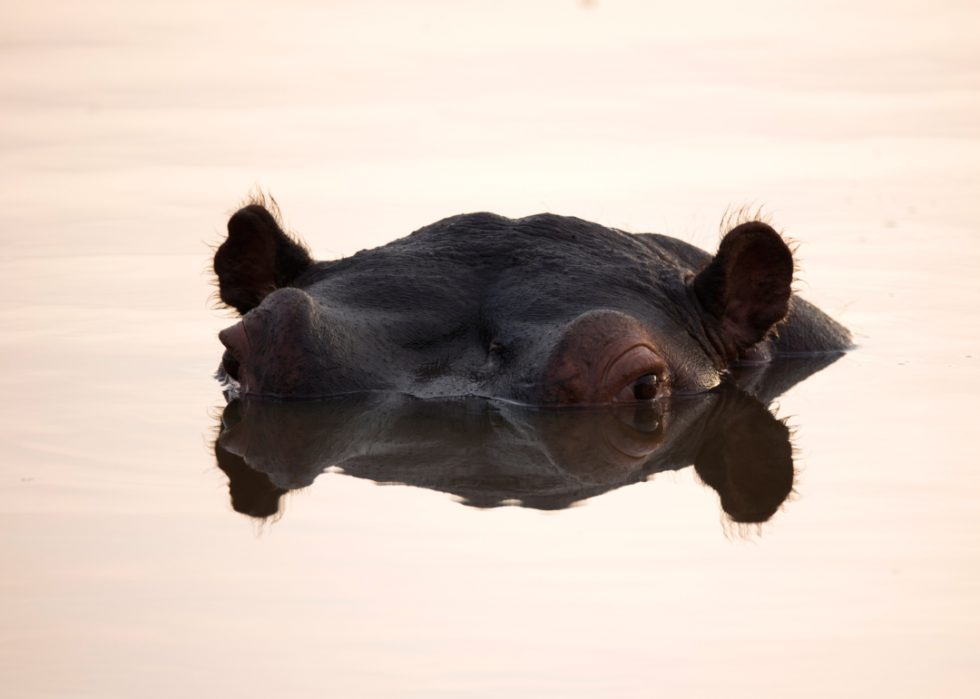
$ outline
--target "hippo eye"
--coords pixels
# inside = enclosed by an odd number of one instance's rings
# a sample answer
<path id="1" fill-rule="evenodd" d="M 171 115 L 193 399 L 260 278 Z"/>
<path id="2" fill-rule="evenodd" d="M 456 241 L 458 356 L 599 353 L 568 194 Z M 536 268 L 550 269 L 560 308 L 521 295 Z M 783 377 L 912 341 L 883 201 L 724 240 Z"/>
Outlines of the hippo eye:
<path id="1" fill-rule="evenodd" d="M 658 390 L 658 378 L 656 374 L 647 374 L 636 380 L 632 385 L 633 398 L 637 401 L 651 401 L 656 399 Z"/>

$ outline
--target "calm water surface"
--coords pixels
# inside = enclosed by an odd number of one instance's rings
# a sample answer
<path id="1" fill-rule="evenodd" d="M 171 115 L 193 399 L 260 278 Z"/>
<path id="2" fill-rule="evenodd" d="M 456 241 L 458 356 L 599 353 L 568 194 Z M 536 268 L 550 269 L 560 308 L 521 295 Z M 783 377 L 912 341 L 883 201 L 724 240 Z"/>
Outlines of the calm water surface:
<path id="1" fill-rule="evenodd" d="M 969 4 L 852 3 L 797 10 L 783 4 L 693 5 L 558 1 L 535 3 L 209 3 L 39 2 L 0 9 L 0 391 L 0 695 L 7 697 L 608 697 L 813 696 L 974 697 L 980 690 L 980 468 L 975 443 L 980 387 L 980 58 L 976 46 L 977 10 Z M 566 509 L 513 506 L 513 491 L 482 503 L 421 471 L 340 473 L 336 467 L 282 476 L 281 513 L 263 522 L 235 511 L 213 447 L 226 401 L 212 375 L 223 351 L 215 334 L 233 320 L 209 308 L 208 258 L 231 210 L 255 182 L 270 189 L 318 258 L 332 258 L 392 240 L 446 215 L 484 209 L 515 217 L 549 210 L 639 232 L 664 231 L 711 249 L 726 207 L 761 203 L 800 245 L 800 292 L 855 330 L 857 349 L 791 388 L 769 407 L 794 429 L 795 491 L 764 526 L 737 526 L 722 511 L 718 494 L 684 463 L 586 493 Z M 432 427 L 431 456 L 413 451 L 416 465 L 452 463 L 452 420 Z M 360 434 L 359 453 L 391 454 L 392 434 L 379 417 L 379 440 Z"/>

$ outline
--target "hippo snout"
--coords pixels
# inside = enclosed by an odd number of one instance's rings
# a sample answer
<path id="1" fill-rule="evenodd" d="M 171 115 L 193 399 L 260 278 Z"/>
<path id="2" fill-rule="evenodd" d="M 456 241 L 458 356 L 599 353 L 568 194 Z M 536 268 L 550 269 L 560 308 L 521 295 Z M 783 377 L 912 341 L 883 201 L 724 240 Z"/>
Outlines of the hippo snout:
<path id="1" fill-rule="evenodd" d="M 361 388 L 363 368 L 351 360 L 349 338 L 327 304 L 321 303 L 304 290 L 284 287 L 269 294 L 260 306 L 246 313 L 241 322 L 220 332 L 219 338 L 227 349 L 221 363 L 228 375 L 239 382 L 241 394 L 284 398 L 319 397 Z"/>
<path id="2" fill-rule="evenodd" d="M 242 382 L 241 364 L 248 359 L 250 354 L 247 334 L 242 321 L 231 327 L 219 332 L 219 339 L 226 348 L 222 358 L 222 366 L 229 377 L 237 381 Z"/>
<path id="3" fill-rule="evenodd" d="M 311 296 L 302 290 L 287 287 L 270 294 L 263 305 L 247 313 L 239 323 L 220 332 L 219 338 L 226 348 L 221 364 L 230 377 L 238 381 L 242 394 L 277 396 L 303 396 L 305 379 L 316 369 L 315 355 L 312 362 L 310 347 L 315 339 L 317 303 Z"/>

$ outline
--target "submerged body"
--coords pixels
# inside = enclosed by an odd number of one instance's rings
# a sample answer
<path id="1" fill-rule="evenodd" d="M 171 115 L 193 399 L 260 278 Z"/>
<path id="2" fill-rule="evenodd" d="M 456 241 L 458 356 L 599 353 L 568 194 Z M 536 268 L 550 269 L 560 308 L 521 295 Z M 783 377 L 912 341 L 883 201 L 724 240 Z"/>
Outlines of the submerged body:
<path id="1" fill-rule="evenodd" d="M 738 225 L 725 235 L 715 256 L 669 236 L 627 233 L 574 218 L 545 214 L 515 220 L 485 213 L 455 216 L 423 228 L 404 239 L 336 261 L 314 262 L 302 245 L 283 231 L 276 218 L 259 203 L 240 209 L 229 221 L 229 235 L 213 260 L 221 300 L 244 315 L 241 322 L 219 334 L 227 349 L 222 368 L 240 395 L 310 398 L 362 391 L 395 391 L 422 398 L 473 396 L 504 399 L 534 405 L 588 405 L 642 402 L 666 405 L 674 395 L 704 392 L 716 386 L 733 362 L 764 361 L 779 353 L 837 352 L 851 345 L 849 331 L 815 307 L 792 295 L 793 256 L 783 239 L 765 223 L 754 221 Z"/>

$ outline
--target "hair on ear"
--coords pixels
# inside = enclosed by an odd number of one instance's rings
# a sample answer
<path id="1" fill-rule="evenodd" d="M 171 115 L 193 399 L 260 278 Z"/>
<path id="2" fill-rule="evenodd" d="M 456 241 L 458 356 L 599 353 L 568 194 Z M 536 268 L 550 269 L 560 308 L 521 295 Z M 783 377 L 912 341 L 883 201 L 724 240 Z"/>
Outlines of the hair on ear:
<path id="1" fill-rule="evenodd" d="M 238 210 L 251 206 L 258 206 L 264 208 L 271 215 L 278 226 L 285 234 L 298 244 L 305 247 L 303 241 L 295 234 L 289 231 L 288 227 L 284 223 L 280 207 L 275 199 L 269 191 L 264 190 L 256 183 L 251 187 L 246 195 L 235 209 L 228 212 L 229 218 Z"/>
<path id="2" fill-rule="evenodd" d="M 221 302 L 243 314 L 256 307 L 274 290 L 288 286 L 306 269 L 312 264 L 312 259 L 306 246 L 298 237 L 284 230 L 278 205 L 270 195 L 254 187 L 249 193 L 246 204 L 232 215 L 228 222 L 228 236 L 215 252 L 212 269 L 218 283 L 218 294 Z"/>

